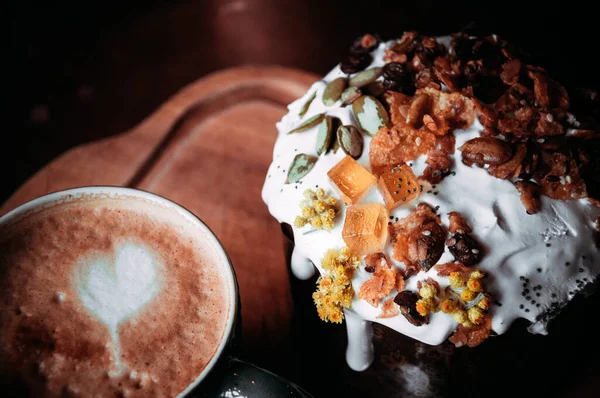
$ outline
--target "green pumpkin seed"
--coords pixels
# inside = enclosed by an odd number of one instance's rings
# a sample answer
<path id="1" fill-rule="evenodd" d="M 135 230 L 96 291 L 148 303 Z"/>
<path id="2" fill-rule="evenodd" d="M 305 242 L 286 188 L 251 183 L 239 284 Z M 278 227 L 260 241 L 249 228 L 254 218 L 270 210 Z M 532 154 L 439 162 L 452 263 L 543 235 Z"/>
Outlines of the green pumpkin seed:
<path id="1" fill-rule="evenodd" d="M 324 116 L 324 114 L 317 114 L 308 119 L 300 125 L 287 133 L 288 134 L 298 133 L 306 131 L 316 126 L 323 120 Z"/>
<path id="2" fill-rule="evenodd" d="M 341 97 L 342 105 L 348 105 L 352 103 L 354 101 L 361 96 L 361 90 L 355 87 L 348 87 L 342 92 Z"/>
<path id="3" fill-rule="evenodd" d="M 373 82 L 382 75 L 382 67 L 375 67 L 363 71 L 356 74 L 349 80 L 349 84 L 351 87 L 355 87 L 359 88 L 369 84 Z"/>
<path id="4" fill-rule="evenodd" d="M 370 95 L 376 97 L 378 97 L 383 94 L 385 90 L 383 86 L 383 82 L 381 81 L 375 81 L 371 83 L 362 88 L 365 94 Z"/>
<path id="5" fill-rule="evenodd" d="M 340 119 L 336 117 L 332 117 L 332 137 L 329 148 L 328 147 L 327 154 L 329 151 L 333 151 L 333 153 L 337 153 L 338 149 L 340 148 L 338 143 L 337 134 L 338 129 L 342 124 L 341 120 Z"/>
<path id="6" fill-rule="evenodd" d="M 299 115 L 301 118 L 305 115 L 309 108 L 313 100 L 315 99 L 316 95 L 316 91 L 313 92 L 313 93 L 302 106 L 300 109 Z"/>
<path id="7" fill-rule="evenodd" d="M 350 125 L 346 126 L 340 126 L 337 131 L 337 136 L 338 144 L 346 154 L 354 158 L 354 159 L 358 159 L 362 155 L 363 149 L 364 140 L 361 134 L 356 127 Z"/>
<path id="8" fill-rule="evenodd" d="M 352 103 L 352 107 L 354 115 L 360 126 L 365 132 L 371 136 L 375 135 L 381 127 L 389 126 L 389 117 L 383 105 L 375 98 L 371 96 L 361 96 Z"/>
<path id="9" fill-rule="evenodd" d="M 289 169 L 287 178 L 285 184 L 295 183 L 302 179 L 305 175 L 309 173 L 314 166 L 318 159 L 317 157 L 305 154 L 298 154 L 294 159 Z"/>
<path id="10" fill-rule="evenodd" d="M 332 117 L 326 116 L 320 124 L 319 124 L 317 132 L 317 153 L 319 156 L 327 151 L 330 145 L 333 134 L 332 129 Z"/>
<path id="11" fill-rule="evenodd" d="M 327 106 L 332 106 L 340 97 L 343 92 L 347 86 L 347 79 L 343 77 L 340 77 L 335 79 L 328 83 L 323 93 L 322 99 L 324 104 Z"/>

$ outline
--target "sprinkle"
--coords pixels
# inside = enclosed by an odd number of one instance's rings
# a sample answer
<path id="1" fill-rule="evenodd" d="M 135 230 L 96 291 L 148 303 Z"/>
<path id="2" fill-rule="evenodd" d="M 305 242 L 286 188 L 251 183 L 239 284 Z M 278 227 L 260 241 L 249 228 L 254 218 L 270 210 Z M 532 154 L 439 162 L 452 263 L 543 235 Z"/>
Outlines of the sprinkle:
<path id="1" fill-rule="evenodd" d="M 472 249 L 472 251 L 471 249 L 472 253 L 477 254 L 479 253 L 479 250 L 477 249 Z"/>
<path id="2" fill-rule="evenodd" d="M 541 268 L 537 268 L 537 272 L 540 273 L 542 272 L 542 269 Z"/>
<path id="3" fill-rule="evenodd" d="M 565 265 L 565 266 L 569 267 L 567 266 L 570 266 L 570 262 L 566 262 Z"/>
<path id="4" fill-rule="evenodd" d="M 428 190 L 427 193 L 432 193 L 432 191 L 430 190 Z"/>
<path id="5" fill-rule="evenodd" d="M 531 296 L 526 296 L 526 300 L 528 301 L 531 300 Z"/>
<path id="6" fill-rule="evenodd" d="M 546 247 L 551 247 L 551 244 L 550 243 L 546 243 Z"/>
<path id="7" fill-rule="evenodd" d="M 525 308 L 524 307 L 524 305 L 522 304 L 518 307 L 521 309 Z"/>
<path id="8" fill-rule="evenodd" d="M 584 269 L 583 268 L 579 268 L 579 273 L 583 273 L 584 271 Z"/>
<path id="9" fill-rule="evenodd" d="M 537 294 L 536 292 L 536 296 L 539 297 L 542 295 L 538 292 Z"/>
<path id="10" fill-rule="evenodd" d="M 529 309 L 525 309 L 525 313 L 526 311 L 527 313 L 531 311 Z"/>
<path id="11" fill-rule="evenodd" d="M 551 296 L 552 298 L 556 298 L 557 297 L 556 293 L 552 293 Z"/>
<path id="12" fill-rule="evenodd" d="M 438 192 L 437 191 L 433 193 L 436 197 L 438 194 Z"/>
<path id="13" fill-rule="evenodd" d="M 520 276 L 519 279 L 523 281 L 525 280 L 525 277 L 524 276 Z"/>
<path id="14" fill-rule="evenodd" d="M 586 256 L 584 255 L 582 255 L 582 259 L 585 260 L 586 260 Z"/>

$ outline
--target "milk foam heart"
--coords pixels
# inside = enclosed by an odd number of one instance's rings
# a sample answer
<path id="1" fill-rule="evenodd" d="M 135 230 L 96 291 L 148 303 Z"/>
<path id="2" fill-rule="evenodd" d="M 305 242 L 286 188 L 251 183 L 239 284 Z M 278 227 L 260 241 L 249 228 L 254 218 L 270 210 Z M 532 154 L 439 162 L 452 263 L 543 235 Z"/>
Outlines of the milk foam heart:
<path id="1" fill-rule="evenodd" d="M 76 282 L 78 294 L 84 306 L 96 317 L 108 326 L 111 333 L 114 356 L 113 360 L 118 367 L 122 367 L 119 358 L 119 343 L 118 330 L 119 324 L 131 317 L 137 312 L 157 294 L 160 289 L 159 269 L 163 267 L 147 248 L 141 245 L 132 243 L 125 243 L 116 248 L 113 256 L 108 256 L 104 253 L 88 256 L 80 261 L 80 265 L 76 269 L 77 275 Z"/>

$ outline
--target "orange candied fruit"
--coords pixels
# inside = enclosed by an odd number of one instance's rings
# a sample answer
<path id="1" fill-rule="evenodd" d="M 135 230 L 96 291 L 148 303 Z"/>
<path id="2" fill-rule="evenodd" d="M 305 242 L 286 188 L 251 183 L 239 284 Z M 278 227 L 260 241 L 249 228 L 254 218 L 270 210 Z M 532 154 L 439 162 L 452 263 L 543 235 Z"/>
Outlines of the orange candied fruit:
<path id="1" fill-rule="evenodd" d="M 389 170 L 382 173 L 379 178 L 378 187 L 384 199 L 388 209 L 392 209 L 396 207 L 407 203 L 417 198 L 421 191 L 420 185 L 410 166 L 406 164 L 401 164 L 393 167 Z"/>
<path id="2" fill-rule="evenodd" d="M 330 179 L 338 189 L 346 204 L 354 204 L 376 183 L 376 177 L 367 170 L 350 156 L 347 156 L 329 170 L 327 174 Z"/>
<path id="3" fill-rule="evenodd" d="M 361 255 L 382 252 L 388 236 L 387 222 L 388 214 L 384 206 L 379 203 L 371 203 L 367 204 L 359 204 L 347 207 L 346 216 L 342 233 L 342 238 L 354 254 Z"/>

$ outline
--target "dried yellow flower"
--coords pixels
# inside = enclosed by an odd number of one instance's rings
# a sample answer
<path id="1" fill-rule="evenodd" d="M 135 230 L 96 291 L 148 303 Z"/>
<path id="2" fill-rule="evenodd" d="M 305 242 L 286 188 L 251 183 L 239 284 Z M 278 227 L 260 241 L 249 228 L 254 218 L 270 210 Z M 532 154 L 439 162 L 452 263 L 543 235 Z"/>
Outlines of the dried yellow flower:
<path id="1" fill-rule="evenodd" d="M 317 283 L 317 289 L 313 294 L 313 300 L 317 308 L 318 315 L 322 320 L 335 323 L 341 323 L 344 317 L 342 308 L 350 308 L 354 294 L 351 282 L 354 272 L 360 265 L 360 258 L 352 255 L 348 247 L 338 250 L 328 250 L 322 260 L 321 267 L 329 273 L 322 276 Z"/>
<path id="2" fill-rule="evenodd" d="M 489 309 L 491 305 L 491 298 L 490 296 L 486 294 L 478 303 L 477 306 L 482 309 L 485 310 L 489 310 Z"/>
<path id="3" fill-rule="evenodd" d="M 477 295 L 477 293 L 469 289 L 464 289 L 461 294 L 461 296 L 462 300 L 466 301 L 470 301 L 474 299 Z"/>
<path id="4" fill-rule="evenodd" d="M 484 314 L 483 310 L 476 306 L 472 307 L 467 310 L 469 321 L 476 325 L 481 323 L 484 319 L 485 314 Z"/>
<path id="5" fill-rule="evenodd" d="M 454 320 L 460 324 L 467 326 L 466 324 L 470 322 L 468 316 L 467 311 L 459 309 L 455 310 L 451 315 Z"/>
<path id="6" fill-rule="evenodd" d="M 429 298 L 423 298 L 418 300 L 416 304 L 416 309 L 417 311 L 420 315 L 424 316 L 431 312 L 435 312 L 436 308 L 435 301 L 431 297 Z"/>
<path id="7" fill-rule="evenodd" d="M 423 284 L 423 285 L 419 291 L 419 295 L 423 298 L 426 299 L 435 297 L 437 292 L 435 287 L 429 284 Z"/>
<path id="8" fill-rule="evenodd" d="M 322 188 L 320 188 L 315 191 L 309 189 L 305 190 L 304 195 L 305 199 L 300 203 L 301 215 L 296 217 L 294 224 L 295 227 L 300 228 L 309 225 L 317 229 L 332 230 L 335 224 L 333 220 L 335 219 L 337 208 L 337 199 L 333 197 L 328 196 Z"/>
<path id="9" fill-rule="evenodd" d="M 450 299 L 446 299 L 441 303 L 440 307 L 442 311 L 443 312 L 449 314 L 453 313 L 457 308 L 457 304 L 452 300 Z"/>
<path id="10" fill-rule="evenodd" d="M 474 279 L 472 278 L 467 281 L 467 285 L 468 289 L 474 292 L 482 292 L 483 290 L 483 285 L 481 279 Z"/>
<path id="11" fill-rule="evenodd" d="M 452 272 L 449 277 L 449 281 L 451 286 L 455 288 L 459 288 L 464 286 L 465 284 L 465 280 L 460 272 Z"/>
<path id="12" fill-rule="evenodd" d="M 479 270 L 475 270 L 470 273 L 470 278 L 473 279 L 480 279 L 484 277 L 485 275 L 485 273 L 483 271 Z"/>

